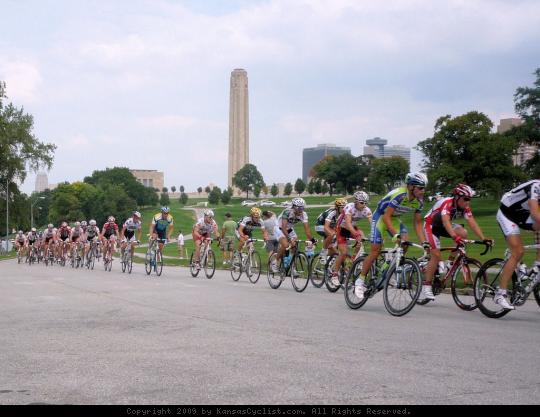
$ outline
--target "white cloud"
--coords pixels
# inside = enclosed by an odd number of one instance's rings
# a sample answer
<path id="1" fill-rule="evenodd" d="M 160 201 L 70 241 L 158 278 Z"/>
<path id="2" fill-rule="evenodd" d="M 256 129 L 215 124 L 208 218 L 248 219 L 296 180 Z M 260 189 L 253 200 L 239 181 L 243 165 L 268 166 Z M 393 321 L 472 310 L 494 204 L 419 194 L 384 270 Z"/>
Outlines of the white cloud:
<path id="1" fill-rule="evenodd" d="M 18 59 L 6 60 L 0 60 L 0 79 L 6 81 L 8 97 L 12 98 L 16 101 L 22 103 L 35 103 L 40 97 L 40 88 L 43 81 L 38 64 L 30 59 L 16 60 Z"/>

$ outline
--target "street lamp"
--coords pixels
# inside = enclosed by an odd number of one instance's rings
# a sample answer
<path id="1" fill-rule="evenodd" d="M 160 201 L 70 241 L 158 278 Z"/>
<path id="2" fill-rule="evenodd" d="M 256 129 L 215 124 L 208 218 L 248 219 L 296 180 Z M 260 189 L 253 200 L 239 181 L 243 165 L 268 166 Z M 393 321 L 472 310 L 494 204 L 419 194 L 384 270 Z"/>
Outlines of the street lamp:
<path id="1" fill-rule="evenodd" d="M 42 200 L 46 198 L 42 196 L 39 197 L 33 202 L 31 202 L 31 230 L 34 226 L 33 211 L 33 207 L 37 202 L 40 198 Z"/>

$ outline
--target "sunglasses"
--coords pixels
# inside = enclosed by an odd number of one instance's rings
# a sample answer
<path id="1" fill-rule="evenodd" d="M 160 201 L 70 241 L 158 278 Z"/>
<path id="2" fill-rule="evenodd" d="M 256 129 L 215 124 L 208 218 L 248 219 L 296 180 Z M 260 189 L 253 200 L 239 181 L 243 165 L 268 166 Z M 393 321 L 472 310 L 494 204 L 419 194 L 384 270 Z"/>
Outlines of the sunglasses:
<path id="1" fill-rule="evenodd" d="M 417 186 L 415 187 L 419 190 L 424 190 L 425 188 L 426 187 Z"/>
<path id="2" fill-rule="evenodd" d="M 361 205 L 365 205 L 367 203 L 362 201 L 357 201 L 356 203 Z"/>
<path id="3" fill-rule="evenodd" d="M 464 201 L 468 202 L 471 201 L 471 198 L 467 197 L 462 197 Z"/>

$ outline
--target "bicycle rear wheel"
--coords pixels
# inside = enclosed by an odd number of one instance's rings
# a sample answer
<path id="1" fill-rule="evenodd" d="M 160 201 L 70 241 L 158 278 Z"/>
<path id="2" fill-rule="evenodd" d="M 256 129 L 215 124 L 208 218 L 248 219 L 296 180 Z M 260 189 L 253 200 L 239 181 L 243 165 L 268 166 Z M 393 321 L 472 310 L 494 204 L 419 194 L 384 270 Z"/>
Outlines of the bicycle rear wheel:
<path id="1" fill-rule="evenodd" d="M 324 284 L 324 274 L 325 266 L 321 262 L 319 255 L 315 255 L 311 260 L 311 264 L 310 269 L 311 273 L 310 274 L 311 281 L 313 286 L 317 288 L 321 288 Z"/>
<path id="2" fill-rule="evenodd" d="M 268 262 L 267 273 L 267 277 L 269 284 L 272 289 L 278 289 L 283 281 L 284 277 L 284 274 L 282 266 L 282 261 L 278 268 L 279 272 L 273 272 L 272 264 L 277 261 L 277 254 L 273 253 L 270 257 Z"/>
<path id="3" fill-rule="evenodd" d="M 482 263 L 475 259 L 469 258 L 465 258 L 459 268 L 457 269 L 452 277 L 451 288 L 452 296 L 457 306 L 463 310 L 467 311 L 471 311 L 477 308 L 476 302 L 474 298 L 474 277 L 473 270 L 480 270 Z"/>
<path id="4" fill-rule="evenodd" d="M 121 268 L 123 273 L 125 273 L 127 265 L 127 254 L 124 252 L 121 259 Z"/>
<path id="5" fill-rule="evenodd" d="M 534 296 L 536 301 L 539 307 L 540 305 L 540 283 L 537 283 L 533 289 Z"/>
<path id="6" fill-rule="evenodd" d="M 291 268 L 291 279 L 294 289 L 298 292 L 303 292 L 306 288 L 309 282 L 310 274 L 309 267 L 310 263 L 306 255 L 302 252 L 298 252 L 295 257 L 294 262 Z"/>
<path id="7" fill-rule="evenodd" d="M 261 259 L 260 254 L 254 251 L 251 255 L 248 266 L 247 264 L 247 269 L 246 273 L 251 283 L 255 284 L 259 280 L 261 271 Z"/>
<path id="8" fill-rule="evenodd" d="M 194 252 L 192 252 L 190 257 L 190 261 L 189 266 L 190 264 L 190 272 L 192 276 L 193 277 L 197 277 L 200 271 L 200 270 L 195 264 L 193 260 L 194 256 Z"/>
<path id="9" fill-rule="evenodd" d="M 331 279 L 333 270 L 334 270 L 334 265 L 337 259 L 338 254 L 333 254 L 327 257 L 327 261 L 326 266 L 324 272 L 324 282 L 326 287 L 328 291 L 333 293 L 337 291 L 340 287 L 333 284 Z M 339 276 L 343 273 L 341 270 L 337 272 Z"/>
<path id="10" fill-rule="evenodd" d="M 231 263 L 231 267 L 230 271 L 233 281 L 238 281 L 242 274 L 242 261 L 241 254 L 237 251 L 235 251 L 232 258 Z"/>
<path id="11" fill-rule="evenodd" d="M 360 300 L 355 293 L 356 282 L 361 272 L 365 256 L 362 256 L 354 261 L 345 279 L 344 286 L 344 295 L 347 306 L 352 309 L 357 309 L 363 306 L 367 301 L 370 294 L 366 289 L 364 292 L 364 297 Z M 374 287 L 374 279 L 373 275 L 375 268 L 373 265 L 366 277 L 363 285 L 368 288 Z"/>
<path id="12" fill-rule="evenodd" d="M 163 268 L 164 261 L 163 260 L 163 256 L 161 250 L 159 250 L 156 252 L 155 261 L 155 271 L 157 275 L 157 276 L 161 276 Z"/>
<path id="13" fill-rule="evenodd" d="M 502 270 L 505 264 L 504 260 L 500 258 L 493 258 L 482 265 L 475 277 L 474 284 L 474 295 L 477 306 L 483 314 L 490 318 L 500 318 L 507 314 L 510 310 L 503 309 L 500 305 L 496 304 L 494 300 L 496 293 L 499 288 L 501 275 Z M 516 278 L 515 271 L 512 277 L 512 281 L 507 291 L 510 301 L 512 301 L 513 283 Z"/>
<path id="14" fill-rule="evenodd" d="M 383 296 L 385 307 L 390 314 L 394 316 L 402 316 L 408 313 L 414 307 L 422 289 L 422 275 L 418 263 L 412 259 L 407 258 L 403 260 L 403 264 L 397 267 L 392 267 L 387 273 L 386 281 L 384 287 Z"/>
<path id="15" fill-rule="evenodd" d="M 205 274 L 208 279 L 212 278 L 215 272 L 216 265 L 214 252 L 213 252 L 210 248 L 207 253 L 207 255 L 204 267 Z"/>

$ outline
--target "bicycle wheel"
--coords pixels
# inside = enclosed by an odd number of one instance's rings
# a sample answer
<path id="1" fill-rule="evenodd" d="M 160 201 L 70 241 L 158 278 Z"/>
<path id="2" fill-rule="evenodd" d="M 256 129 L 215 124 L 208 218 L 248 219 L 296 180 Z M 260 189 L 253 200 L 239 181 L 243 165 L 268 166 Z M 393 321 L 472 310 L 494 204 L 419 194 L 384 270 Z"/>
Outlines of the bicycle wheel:
<path id="1" fill-rule="evenodd" d="M 133 254 L 131 251 L 127 260 L 127 264 L 128 272 L 130 275 L 132 271 L 133 261 Z"/>
<path id="2" fill-rule="evenodd" d="M 90 269 L 92 269 L 93 271 L 95 264 L 95 252 L 92 252 L 90 260 Z"/>
<path id="3" fill-rule="evenodd" d="M 155 263 L 155 271 L 157 275 L 157 276 L 161 276 L 163 268 L 164 263 L 163 259 L 163 255 L 160 249 L 156 252 Z"/>
<path id="4" fill-rule="evenodd" d="M 309 283 L 310 275 L 309 267 L 310 263 L 305 253 L 301 252 L 297 252 L 291 270 L 291 279 L 294 289 L 298 292 L 303 292 Z"/>
<path id="5" fill-rule="evenodd" d="M 407 258 L 403 260 L 403 264 L 397 267 L 393 267 L 388 271 L 384 287 L 383 296 L 385 307 L 390 314 L 396 316 L 402 316 L 408 313 L 414 307 L 422 289 L 422 275 L 418 264 L 414 259 Z"/>
<path id="6" fill-rule="evenodd" d="M 125 273 L 127 265 L 127 256 L 126 249 L 123 254 L 121 260 L 121 268 L 123 273 Z"/>
<path id="7" fill-rule="evenodd" d="M 195 265 L 193 260 L 194 256 L 194 252 L 192 252 L 190 258 L 190 264 L 189 262 L 190 268 L 190 272 L 192 276 L 193 277 L 197 277 L 200 271 L 200 269 Z"/>
<path id="8" fill-rule="evenodd" d="M 269 284 L 272 289 L 278 289 L 283 281 L 284 275 L 282 264 L 282 260 L 278 268 L 279 272 L 273 272 L 272 263 L 277 262 L 277 254 L 273 253 L 270 258 L 268 262 L 267 273 L 267 277 Z"/>
<path id="9" fill-rule="evenodd" d="M 238 281 L 242 274 L 242 261 L 241 254 L 237 251 L 235 251 L 232 258 L 231 263 L 231 267 L 230 271 L 233 281 Z"/>
<path id="10" fill-rule="evenodd" d="M 537 283 L 533 289 L 534 296 L 539 307 L 540 305 L 540 283 Z"/>
<path id="11" fill-rule="evenodd" d="M 474 298 L 474 270 L 478 271 L 482 265 L 480 261 L 470 258 L 465 258 L 459 268 L 457 269 L 452 277 L 451 288 L 452 296 L 457 306 L 466 311 L 471 311 L 477 308 L 476 302 Z"/>
<path id="12" fill-rule="evenodd" d="M 375 267 L 370 268 L 363 285 L 367 288 L 364 291 L 364 296 L 361 300 L 356 296 L 355 291 L 356 282 L 361 272 L 365 256 L 362 256 L 354 261 L 345 279 L 344 286 L 344 295 L 347 306 L 352 309 L 357 309 L 363 306 L 367 301 L 371 293 L 368 289 L 374 287 L 375 280 L 374 279 L 374 275 Z"/>
<path id="13" fill-rule="evenodd" d="M 261 259 L 260 254 L 254 251 L 251 255 L 249 264 L 247 266 L 247 270 L 246 272 L 251 283 L 256 284 L 260 278 L 261 268 Z"/>
<path id="14" fill-rule="evenodd" d="M 325 266 L 321 263 L 321 259 L 317 253 L 311 260 L 310 271 L 310 276 L 313 287 L 320 288 L 324 285 L 324 272 Z"/>
<path id="15" fill-rule="evenodd" d="M 151 251 L 147 251 L 145 257 L 145 271 L 147 275 L 150 275 L 152 271 L 153 265 L 153 256 Z"/>
<path id="16" fill-rule="evenodd" d="M 494 302 L 495 296 L 500 284 L 500 279 L 502 270 L 505 264 L 504 260 L 500 258 L 493 258 L 482 265 L 475 277 L 474 284 L 474 295 L 476 303 L 481 312 L 488 317 L 493 318 L 500 318 L 507 314 L 510 310 L 506 310 Z M 512 281 L 508 290 L 509 298 L 512 302 L 513 282 L 516 278 L 515 271 L 512 277 Z"/>
<path id="17" fill-rule="evenodd" d="M 208 279 L 212 278 L 215 272 L 216 265 L 214 252 L 210 249 L 209 249 L 207 253 L 206 261 L 204 267 L 205 274 Z"/>

